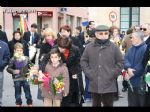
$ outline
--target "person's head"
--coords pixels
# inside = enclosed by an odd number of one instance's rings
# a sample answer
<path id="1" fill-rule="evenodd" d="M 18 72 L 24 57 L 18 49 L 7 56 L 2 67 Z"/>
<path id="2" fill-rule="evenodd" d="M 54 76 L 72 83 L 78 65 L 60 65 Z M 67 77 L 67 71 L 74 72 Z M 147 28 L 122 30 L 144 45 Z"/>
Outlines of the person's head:
<path id="1" fill-rule="evenodd" d="M 75 30 L 77 36 L 78 35 L 82 32 L 82 27 L 80 26 L 78 26 L 75 28 L 76 32 Z"/>
<path id="2" fill-rule="evenodd" d="M 115 36 L 121 35 L 120 34 L 120 29 L 118 27 L 114 26 L 112 28 L 112 35 Z"/>
<path id="3" fill-rule="evenodd" d="M 126 33 L 128 35 L 133 33 L 133 29 L 131 28 L 129 28 Z"/>
<path id="4" fill-rule="evenodd" d="M 59 31 L 61 36 L 61 37 L 65 38 L 71 36 L 72 32 L 71 27 L 67 25 L 63 26 L 62 26 Z"/>
<path id="5" fill-rule="evenodd" d="M 122 34 L 125 35 L 125 31 L 122 31 Z"/>
<path id="6" fill-rule="evenodd" d="M 0 30 L 2 30 L 2 25 L 0 25 Z"/>
<path id="7" fill-rule="evenodd" d="M 20 31 L 20 28 L 17 28 L 17 31 Z"/>
<path id="8" fill-rule="evenodd" d="M 58 48 L 53 48 L 52 50 L 51 48 L 50 55 L 50 61 L 49 59 L 50 63 L 55 64 L 62 63 L 61 56 L 61 54 Z"/>
<path id="9" fill-rule="evenodd" d="M 90 29 L 94 29 L 95 27 L 95 21 L 89 21 L 89 27 Z"/>
<path id="10" fill-rule="evenodd" d="M 59 39 L 58 37 L 57 44 L 58 42 L 58 47 L 60 51 L 60 52 L 64 53 L 66 49 L 70 49 L 72 45 L 72 41 L 68 38 L 64 38 L 60 37 Z"/>
<path id="11" fill-rule="evenodd" d="M 13 38 L 16 40 L 20 40 L 21 38 L 21 32 L 19 31 L 14 31 L 13 34 Z"/>
<path id="12" fill-rule="evenodd" d="M 31 32 L 36 32 L 37 28 L 37 24 L 35 23 L 34 22 L 31 26 Z"/>
<path id="13" fill-rule="evenodd" d="M 142 31 L 137 31 L 139 32 L 133 32 L 132 34 L 132 38 L 131 39 L 132 45 L 137 46 L 143 42 L 143 40 L 144 36 Z"/>
<path id="14" fill-rule="evenodd" d="M 44 36 L 44 32 L 45 28 L 42 28 L 41 31 L 41 36 Z"/>
<path id="15" fill-rule="evenodd" d="M 95 28 L 95 33 L 96 39 L 105 40 L 109 38 L 109 27 L 104 25 L 100 25 Z"/>
<path id="16" fill-rule="evenodd" d="M 147 24 L 142 24 L 140 30 L 143 32 L 144 36 L 149 36 L 150 34 L 150 24 L 146 23 Z"/>
<path id="17" fill-rule="evenodd" d="M 17 54 L 17 56 L 23 56 L 23 45 L 22 44 L 17 42 L 14 46 L 14 54 Z"/>
<path id="18" fill-rule="evenodd" d="M 136 25 L 134 26 L 135 30 L 136 31 L 138 31 L 136 32 L 140 31 L 140 25 Z"/>
<path id="19" fill-rule="evenodd" d="M 48 42 L 52 40 L 56 40 L 57 36 L 56 38 L 56 33 L 50 28 L 46 28 L 44 31 L 44 33 L 45 41 Z"/>

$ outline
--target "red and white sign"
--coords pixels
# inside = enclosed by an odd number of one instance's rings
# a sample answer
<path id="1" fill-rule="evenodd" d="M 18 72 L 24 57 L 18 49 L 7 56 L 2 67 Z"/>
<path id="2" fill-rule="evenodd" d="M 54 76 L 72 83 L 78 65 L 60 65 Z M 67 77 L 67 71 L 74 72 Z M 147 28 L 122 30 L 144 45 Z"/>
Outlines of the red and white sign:
<path id="1" fill-rule="evenodd" d="M 37 11 L 37 15 L 40 16 L 45 16 L 52 17 L 53 16 L 53 12 L 51 11 Z"/>
<path id="2" fill-rule="evenodd" d="M 111 22 L 115 22 L 117 19 L 117 13 L 113 11 L 112 10 L 109 14 L 109 18 Z"/>

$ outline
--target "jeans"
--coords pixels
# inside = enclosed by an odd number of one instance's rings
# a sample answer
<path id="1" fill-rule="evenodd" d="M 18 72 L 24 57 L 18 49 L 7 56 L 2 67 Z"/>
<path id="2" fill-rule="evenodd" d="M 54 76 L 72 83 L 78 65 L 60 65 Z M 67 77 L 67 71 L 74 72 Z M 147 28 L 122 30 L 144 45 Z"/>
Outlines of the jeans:
<path id="1" fill-rule="evenodd" d="M 2 103 L 2 99 L 3 87 L 3 72 L 0 72 L 0 107 Z"/>
<path id="2" fill-rule="evenodd" d="M 31 95 L 29 83 L 25 80 L 21 80 L 23 81 L 14 81 L 15 93 L 16 105 L 22 105 L 21 92 L 21 87 L 23 87 L 25 94 L 26 99 L 27 99 L 26 103 L 29 105 L 32 104 L 32 96 Z"/>
<path id="3" fill-rule="evenodd" d="M 92 93 L 88 92 L 89 84 L 89 80 L 86 76 L 85 79 L 86 84 L 85 89 L 85 94 L 84 95 L 85 99 L 91 99 L 91 94 Z"/>

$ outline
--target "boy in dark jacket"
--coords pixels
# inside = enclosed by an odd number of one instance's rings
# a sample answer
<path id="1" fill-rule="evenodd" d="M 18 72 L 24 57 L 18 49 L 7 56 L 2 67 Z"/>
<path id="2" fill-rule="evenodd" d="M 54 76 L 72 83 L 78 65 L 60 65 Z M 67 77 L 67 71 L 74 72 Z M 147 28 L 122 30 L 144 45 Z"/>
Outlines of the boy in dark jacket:
<path id="1" fill-rule="evenodd" d="M 8 46 L 6 43 L 0 40 L 0 107 L 1 105 L 2 96 L 3 88 L 3 71 L 9 60 L 10 56 L 10 54 Z"/>
<path id="2" fill-rule="evenodd" d="M 12 74 L 13 80 L 14 80 L 15 94 L 16 102 L 16 106 L 20 107 L 22 105 L 21 92 L 21 87 L 23 87 L 27 101 L 28 106 L 32 106 L 32 97 L 30 92 L 30 88 L 29 84 L 26 79 L 26 75 L 28 71 L 29 66 L 28 66 L 30 63 L 29 58 L 23 55 L 23 45 L 20 43 L 16 43 L 14 47 L 14 55 L 11 59 L 8 65 L 7 71 Z"/>

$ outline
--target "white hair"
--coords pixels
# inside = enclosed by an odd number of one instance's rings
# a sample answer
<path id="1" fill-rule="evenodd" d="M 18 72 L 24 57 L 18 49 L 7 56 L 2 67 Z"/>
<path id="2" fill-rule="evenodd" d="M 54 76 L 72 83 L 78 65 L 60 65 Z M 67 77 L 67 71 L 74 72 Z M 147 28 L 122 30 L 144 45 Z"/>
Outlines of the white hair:
<path id="1" fill-rule="evenodd" d="M 144 35 L 142 31 L 136 31 L 138 32 L 133 32 L 133 34 L 137 37 L 139 37 L 143 42 L 144 36 Z"/>

